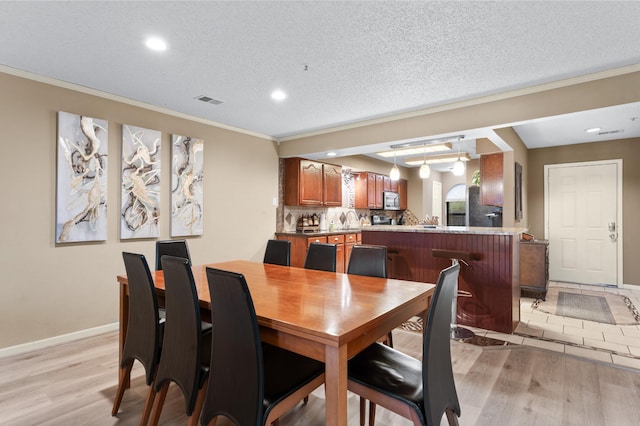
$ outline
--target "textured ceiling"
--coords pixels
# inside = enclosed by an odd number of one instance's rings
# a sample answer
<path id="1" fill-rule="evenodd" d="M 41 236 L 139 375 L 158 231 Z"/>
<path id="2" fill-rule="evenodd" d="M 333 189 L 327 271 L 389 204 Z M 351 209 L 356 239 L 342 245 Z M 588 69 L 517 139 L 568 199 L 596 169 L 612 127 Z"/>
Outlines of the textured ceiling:
<path id="1" fill-rule="evenodd" d="M 488 95 L 640 63 L 640 2 L 582 2 L 578 1 L 542 2 L 323 2 L 2 2 L 0 9 L 0 65 L 80 85 L 272 137 L 281 138 L 382 116 Z M 163 53 L 149 51 L 142 42 L 149 35 L 162 36 L 170 47 Z M 277 87 L 287 91 L 289 98 L 280 104 L 270 100 L 270 92 Z M 218 106 L 193 99 L 202 94 L 224 102 Z"/>

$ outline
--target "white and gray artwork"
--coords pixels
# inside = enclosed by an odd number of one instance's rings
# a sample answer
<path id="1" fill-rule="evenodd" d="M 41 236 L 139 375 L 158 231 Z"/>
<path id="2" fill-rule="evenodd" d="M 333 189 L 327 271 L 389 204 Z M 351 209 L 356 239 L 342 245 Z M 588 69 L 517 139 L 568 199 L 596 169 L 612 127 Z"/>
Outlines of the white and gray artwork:
<path id="1" fill-rule="evenodd" d="M 105 241 L 107 233 L 107 173 L 108 121 L 65 112 L 58 112 L 56 222 L 56 243 L 92 241 Z"/>
<path id="2" fill-rule="evenodd" d="M 160 204 L 161 148 L 161 132 L 129 125 L 122 125 L 122 166 L 121 175 L 122 179 L 121 194 L 120 239 L 147 238 L 159 237 Z"/>
<path id="3" fill-rule="evenodd" d="M 184 136 L 172 135 L 171 198 L 171 237 L 203 235 L 203 140 Z"/>

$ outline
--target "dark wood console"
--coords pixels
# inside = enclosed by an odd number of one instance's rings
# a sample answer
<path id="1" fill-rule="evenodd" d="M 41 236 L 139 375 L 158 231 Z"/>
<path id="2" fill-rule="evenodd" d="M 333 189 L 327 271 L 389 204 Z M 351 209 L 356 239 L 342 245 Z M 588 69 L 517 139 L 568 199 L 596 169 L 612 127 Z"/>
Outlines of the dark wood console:
<path id="1" fill-rule="evenodd" d="M 520 284 L 522 293 L 532 294 L 545 300 L 548 287 L 549 272 L 548 249 L 548 240 L 535 240 L 531 241 L 520 241 Z"/>

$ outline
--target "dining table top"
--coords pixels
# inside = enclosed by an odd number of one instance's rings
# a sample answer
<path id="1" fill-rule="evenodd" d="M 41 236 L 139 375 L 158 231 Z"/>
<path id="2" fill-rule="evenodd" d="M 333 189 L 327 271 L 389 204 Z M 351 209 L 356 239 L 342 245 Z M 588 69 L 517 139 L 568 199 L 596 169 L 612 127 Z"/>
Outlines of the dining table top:
<path id="1" fill-rule="evenodd" d="M 210 298 L 205 268 L 209 267 L 243 274 L 246 279 L 254 304 L 259 324 L 275 330 L 297 331 L 330 341 L 338 345 L 371 328 L 371 321 L 385 321 L 405 305 L 424 299 L 425 310 L 434 288 L 433 284 L 330 272 L 268 264 L 252 261 L 235 260 L 210 264 L 194 265 L 192 270 L 202 308 L 210 307 Z M 161 294 L 164 289 L 164 276 L 162 271 L 153 271 L 152 276 L 157 289 Z M 117 277 L 120 283 L 127 284 L 127 277 L 123 275 Z"/>

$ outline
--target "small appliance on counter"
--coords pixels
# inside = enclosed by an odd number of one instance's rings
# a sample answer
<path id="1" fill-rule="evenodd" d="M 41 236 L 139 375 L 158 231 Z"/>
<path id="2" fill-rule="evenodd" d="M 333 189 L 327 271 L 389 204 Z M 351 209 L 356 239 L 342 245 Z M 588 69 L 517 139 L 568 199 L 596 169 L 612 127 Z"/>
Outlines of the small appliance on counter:
<path id="1" fill-rule="evenodd" d="M 320 228 L 320 222 L 319 218 L 317 214 L 311 215 L 303 215 L 298 218 L 296 225 L 296 232 L 318 232 Z"/>
<path id="2" fill-rule="evenodd" d="M 373 226 L 378 225 L 391 225 L 393 220 L 389 217 L 380 215 L 372 215 L 372 218 L 371 223 Z"/>

